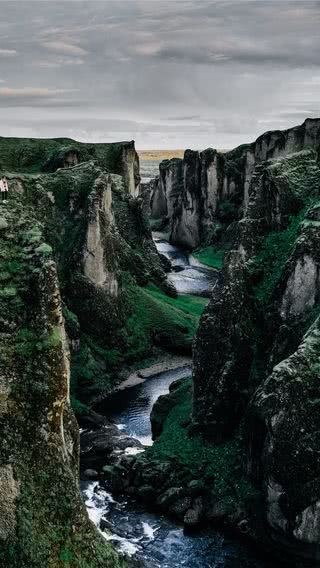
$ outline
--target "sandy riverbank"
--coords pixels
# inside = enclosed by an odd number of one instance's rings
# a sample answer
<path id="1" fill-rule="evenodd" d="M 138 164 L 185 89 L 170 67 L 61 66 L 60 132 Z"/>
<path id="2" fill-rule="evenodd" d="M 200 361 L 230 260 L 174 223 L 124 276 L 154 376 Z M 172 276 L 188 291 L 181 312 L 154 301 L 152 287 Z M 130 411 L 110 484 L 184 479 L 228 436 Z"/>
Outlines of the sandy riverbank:
<path id="1" fill-rule="evenodd" d="M 156 376 L 164 372 L 175 369 L 187 367 L 192 365 L 192 361 L 191 357 L 179 356 L 171 355 L 167 355 L 165 359 L 161 360 L 146 368 L 139 369 L 131 373 L 126 379 L 116 386 L 114 390 L 122 390 L 126 388 L 131 387 L 144 382 L 148 378 Z"/>

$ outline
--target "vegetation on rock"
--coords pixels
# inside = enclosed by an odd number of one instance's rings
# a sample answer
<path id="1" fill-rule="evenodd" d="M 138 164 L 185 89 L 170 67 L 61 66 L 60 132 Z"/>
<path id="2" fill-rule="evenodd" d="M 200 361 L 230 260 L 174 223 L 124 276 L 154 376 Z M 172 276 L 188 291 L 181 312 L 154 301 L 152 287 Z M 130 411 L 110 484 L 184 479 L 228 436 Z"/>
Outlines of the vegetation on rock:
<path id="1" fill-rule="evenodd" d="M 42 226 L 29 206 L 18 197 L 11 195 L 9 203 L 1 205 L 2 225 L 0 247 L 0 275 L 5 285 L 0 296 L 1 371 L 0 405 L 0 565 L 14 568 L 63 567 L 76 568 L 121 567 L 125 564 L 115 553 L 110 545 L 102 541 L 89 520 L 80 499 L 78 474 L 79 444 L 78 427 L 69 404 L 69 372 L 68 353 L 61 309 L 61 303 L 56 268 L 51 255 L 51 248 L 43 240 Z"/>

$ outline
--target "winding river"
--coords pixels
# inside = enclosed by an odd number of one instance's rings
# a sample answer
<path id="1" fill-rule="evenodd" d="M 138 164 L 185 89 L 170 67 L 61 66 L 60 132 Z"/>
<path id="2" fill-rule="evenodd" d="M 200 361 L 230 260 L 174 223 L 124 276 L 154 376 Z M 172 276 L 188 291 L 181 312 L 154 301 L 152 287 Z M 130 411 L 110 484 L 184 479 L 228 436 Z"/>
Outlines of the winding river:
<path id="1" fill-rule="evenodd" d="M 126 498 L 115 498 L 96 482 L 82 481 L 82 492 L 89 515 L 98 528 L 106 522 L 112 533 L 101 532 L 105 538 L 112 541 L 121 551 L 130 557 L 140 560 L 145 568 L 275 568 L 274 562 L 269 564 L 259 558 L 242 543 L 233 538 L 229 538 L 217 531 L 205 531 L 187 535 L 181 525 L 164 517 L 151 513 L 133 500 Z M 99 405 L 98 410 L 114 420 L 120 429 L 147 445 L 151 444 L 150 412 L 153 404 L 160 395 L 166 393 L 172 381 L 190 375 L 190 367 L 164 372 L 137 385 L 114 393 L 105 401 Z M 136 451 L 128 447 L 128 453 Z"/>
<path id="2" fill-rule="evenodd" d="M 106 540 L 110 540 L 128 557 L 138 561 L 146 568 L 275 568 L 274 562 L 269 562 L 256 556 L 254 552 L 233 536 L 229 538 L 219 532 L 211 530 L 187 534 L 181 525 L 164 517 L 152 513 L 129 497 L 115 498 L 95 481 L 81 481 L 82 493 L 89 515 Z M 152 444 L 151 434 L 150 413 L 153 405 L 159 396 L 168 392 L 171 383 L 180 378 L 190 376 L 191 367 L 185 366 L 160 373 L 138 384 L 113 393 L 97 407 L 98 412 L 113 420 L 124 433 L 139 440 L 146 446 Z M 213 290 L 218 278 L 217 272 L 204 267 L 191 256 L 166 242 L 161 235 L 155 233 L 154 238 L 158 251 L 165 255 L 172 262 L 172 271 L 169 276 L 179 293 L 187 294 L 208 295 Z M 141 451 L 133 448 L 127 448 L 126 453 Z M 105 532 L 104 528 L 111 529 Z"/>
<path id="3" fill-rule="evenodd" d="M 209 268 L 202 264 L 194 257 L 186 251 L 184 251 L 166 241 L 161 233 L 153 232 L 153 238 L 158 252 L 170 260 L 172 268 L 171 272 L 167 277 L 174 285 L 180 294 L 188 294 L 199 295 L 209 297 L 218 281 L 219 274 L 215 269 Z"/>

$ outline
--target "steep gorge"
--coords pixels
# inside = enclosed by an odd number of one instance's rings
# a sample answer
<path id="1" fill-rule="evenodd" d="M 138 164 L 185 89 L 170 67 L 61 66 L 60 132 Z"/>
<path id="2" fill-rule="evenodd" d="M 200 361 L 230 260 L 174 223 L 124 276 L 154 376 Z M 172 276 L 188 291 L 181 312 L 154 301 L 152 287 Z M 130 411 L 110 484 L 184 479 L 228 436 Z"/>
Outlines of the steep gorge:
<path id="1" fill-rule="evenodd" d="M 283 131 L 274 131 L 263 134 L 253 143 L 240 146 L 230 151 L 222 153 L 210 148 L 202 152 L 186 150 L 183 159 L 177 158 L 163 161 L 160 165 L 159 177 L 151 184 L 148 197 L 150 201 L 150 216 L 165 228 L 172 243 L 190 249 L 218 242 L 221 236 L 227 237 L 225 229 L 244 215 L 248 206 L 250 181 L 256 165 L 268 159 L 281 157 L 308 148 L 318 149 L 320 134 L 320 119 L 307 119 L 302 125 Z"/>
<path id="2" fill-rule="evenodd" d="M 100 539 L 88 518 L 79 494 L 79 433 L 70 403 L 80 419 L 94 420 L 90 407 L 91 400 L 110 389 L 122 378 L 121 369 L 149 356 L 156 357 L 163 346 L 189 353 L 197 317 L 171 307 L 167 300 L 174 302 L 175 290 L 167 280 L 162 260 L 157 252 L 138 196 L 139 174 L 138 158 L 132 143 L 87 145 L 68 140 L 0 139 L 1 168 L 9 184 L 9 200 L 0 204 L 1 251 L 0 261 L 1 295 L 1 518 L 0 523 L 1 565 L 15 567 L 64 566 L 87 568 L 124 565 L 109 545 Z"/>
<path id="3" fill-rule="evenodd" d="M 162 229 L 170 229 L 171 240 L 189 248 L 208 243 L 227 243 L 223 271 L 201 321 L 194 344 L 194 377 L 172 385 L 170 394 L 160 398 L 152 413 L 155 444 L 139 456 L 123 456 L 107 467 L 108 481 L 116 492 L 128 492 L 161 511 L 176 516 L 189 528 L 209 523 L 236 528 L 279 557 L 289 557 L 297 567 L 301 561 L 318 563 L 320 534 L 319 439 L 319 273 L 320 173 L 319 162 L 320 122 L 308 120 L 299 128 L 262 135 L 255 143 L 222 155 L 210 149 L 200 155 L 187 150 L 184 160 L 160 165 L 160 193 L 152 196 L 153 217 Z M 80 418 L 92 419 L 90 403 L 121 380 L 121 369 L 157 353 L 159 347 L 189 354 L 198 319 L 179 299 L 166 277 L 167 263 L 157 253 L 145 213 L 150 207 L 138 196 L 138 161 L 132 143 L 89 146 L 66 140 L 38 141 L 1 140 L 1 166 L 9 182 L 9 201 L 1 204 L 1 371 L 1 511 L 0 533 L 3 564 L 37 567 L 41 565 L 89 568 L 122 565 L 108 545 L 101 544 L 80 502 L 78 483 L 78 433 L 69 402 L 69 349 L 71 358 L 71 390 L 73 406 Z"/>
<path id="4" fill-rule="evenodd" d="M 163 510 L 176 514 L 187 525 L 198 525 L 207 521 L 233 527 L 262 544 L 278 558 L 290 558 L 289 562 L 299 566 L 304 562 L 317 565 L 319 558 L 319 419 L 317 408 L 319 397 L 319 208 L 320 186 L 319 151 L 319 120 L 309 120 L 302 126 L 283 133 L 266 133 L 255 142 L 256 161 L 250 174 L 246 200 L 240 202 L 231 233 L 227 225 L 222 229 L 221 238 L 228 238 L 228 250 L 225 255 L 223 277 L 200 321 L 193 349 L 193 385 L 185 381 L 172 387 L 172 393 L 158 401 L 153 412 L 155 442 L 152 448 L 131 462 L 125 487 Z M 197 158 L 192 164 L 192 174 L 185 177 L 185 183 L 194 185 L 195 174 L 199 175 Z M 173 161 L 170 167 L 181 174 L 182 162 Z M 184 199 L 184 190 L 177 187 L 175 200 Z"/>

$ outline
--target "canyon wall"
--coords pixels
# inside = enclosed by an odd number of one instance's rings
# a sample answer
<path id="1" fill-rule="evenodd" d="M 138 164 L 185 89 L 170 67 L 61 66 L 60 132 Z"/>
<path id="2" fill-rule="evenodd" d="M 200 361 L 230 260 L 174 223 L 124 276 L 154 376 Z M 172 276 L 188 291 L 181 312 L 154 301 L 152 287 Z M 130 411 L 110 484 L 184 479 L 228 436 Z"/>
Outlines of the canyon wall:
<path id="1" fill-rule="evenodd" d="M 0 565 L 15 568 L 27 568 L 44 566 L 54 568 L 66 565 L 75 568 L 119 567 L 123 565 L 108 543 L 103 542 L 90 521 L 80 498 L 79 483 L 79 433 L 78 426 L 70 406 L 70 375 L 69 352 L 62 311 L 62 305 L 56 266 L 52 258 L 52 249 L 43 239 L 42 228 L 31 208 L 18 197 L 8 205 L 2 204 L 0 211 L 1 290 L 0 297 L 1 312 L 0 325 L 1 342 L 0 356 Z"/>
<path id="2" fill-rule="evenodd" d="M 30 140 L 0 139 L 1 164 L 9 185 L 8 200 L 0 203 L 0 256 L 1 302 L 0 455 L 0 564 L 14 568 L 62 567 L 67 564 L 72 568 L 120 567 L 124 565 L 109 544 L 100 539 L 81 502 L 79 488 L 79 441 L 78 428 L 70 402 L 78 415 L 90 414 L 90 399 L 113 387 L 122 365 L 137 360 L 152 351 L 155 324 L 147 322 L 143 328 L 139 326 L 137 303 L 143 286 L 150 282 L 161 294 L 172 289 L 168 283 L 137 193 L 139 181 L 138 162 L 133 144 L 99 145 L 83 145 L 66 140 Z M 155 301 L 157 318 L 161 310 L 160 301 Z M 184 336 L 177 325 L 172 335 Z M 160 331 L 155 341 L 162 341 Z"/>
<path id="3" fill-rule="evenodd" d="M 160 176 L 150 191 L 151 217 L 155 219 L 162 219 L 172 243 L 185 248 L 190 249 L 216 241 L 227 225 L 243 216 L 248 205 L 250 181 L 255 166 L 266 159 L 277 158 L 307 148 L 318 150 L 320 139 L 320 119 L 307 119 L 302 125 L 283 131 L 268 132 L 259 137 L 254 143 L 241 146 L 229 152 L 221 153 L 211 149 L 200 152 L 187 150 L 183 159 L 166 160 L 160 164 Z"/>
<path id="4" fill-rule="evenodd" d="M 18 196 L 31 206 L 39 220 L 43 223 L 45 238 L 52 247 L 58 268 L 59 280 L 65 308 L 66 325 L 71 344 L 72 357 L 79 361 L 77 376 L 73 372 L 73 394 L 84 402 L 105 388 L 110 388 L 110 373 L 116 378 L 120 362 L 129 350 L 128 345 L 132 340 L 126 328 L 130 316 L 135 309 L 133 296 L 138 290 L 138 286 L 153 281 L 165 291 L 171 290 L 151 236 L 150 229 L 143 213 L 141 200 L 130 193 L 130 181 L 126 176 L 110 173 L 95 161 L 89 160 L 48 173 L 40 172 L 7 173 L 10 197 Z M 91 384 L 86 375 L 87 364 L 90 368 Z M 152 340 L 148 346 L 145 341 L 145 351 L 152 348 Z M 129 165 L 133 163 L 130 152 Z"/>
<path id="5" fill-rule="evenodd" d="M 318 450 L 319 413 L 315 409 L 319 395 L 319 352 L 320 242 L 319 238 L 320 172 L 318 156 L 314 150 L 307 150 L 258 163 L 251 176 L 248 204 L 243 217 L 238 223 L 235 241 L 225 260 L 224 280 L 218 292 L 211 300 L 201 320 L 194 347 L 193 398 L 193 426 L 214 445 L 223 443 L 238 436 L 242 438 L 245 472 L 263 496 L 263 512 L 268 532 L 274 546 L 301 557 L 317 561 L 319 557 L 320 522 L 318 513 L 320 496 Z M 292 130 L 287 133 L 289 143 L 295 148 Z M 256 143 L 260 151 L 264 144 L 263 138 Z"/>

